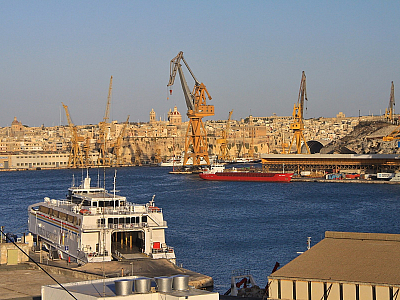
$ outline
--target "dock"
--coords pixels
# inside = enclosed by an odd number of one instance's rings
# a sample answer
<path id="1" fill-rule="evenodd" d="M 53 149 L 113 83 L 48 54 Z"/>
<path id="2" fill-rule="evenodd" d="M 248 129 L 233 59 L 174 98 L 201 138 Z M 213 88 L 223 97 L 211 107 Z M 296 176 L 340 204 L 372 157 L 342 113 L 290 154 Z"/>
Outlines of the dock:
<path id="1" fill-rule="evenodd" d="M 62 260 L 48 260 L 46 255 L 42 260 L 41 266 L 58 281 L 62 283 L 75 282 L 93 280 L 104 278 L 112 278 L 128 276 L 141 276 L 151 278 L 184 274 L 189 275 L 189 285 L 199 289 L 212 289 L 213 285 L 213 280 L 211 277 L 185 269 L 174 264 L 165 259 L 136 258 L 131 260 L 91 263 L 82 266 Z M 12 266 L 6 265 L 0 265 L 0 289 L 1 299 L 30 300 L 41 300 L 41 286 L 46 285 L 56 284 L 53 280 L 32 262 L 28 262 Z M 32 258 L 39 262 L 38 253 L 34 253 Z"/>

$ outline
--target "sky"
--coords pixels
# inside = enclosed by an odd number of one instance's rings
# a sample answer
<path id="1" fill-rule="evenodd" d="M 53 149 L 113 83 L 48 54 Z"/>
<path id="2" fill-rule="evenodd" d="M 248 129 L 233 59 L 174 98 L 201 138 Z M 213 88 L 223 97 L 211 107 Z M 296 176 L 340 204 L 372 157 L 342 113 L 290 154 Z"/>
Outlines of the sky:
<path id="1" fill-rule="evenodd" d="M 232 119 L 238 120 L 252 115 L 258 117 L 291 115 L 298 96 L 302 71 L 307 75 L 307 100 L 304 118 L 335 117 L 338 112 L 344 112 L 348 116 L 383 114 L 389 103 L 391 83 L 400 84 L 400 1 L 260 1 L 256 0 L 152 1 L 48 1 L 0 0 L 1 7 L 0 14 L 0 127 L 9 126 L 15 117 L 26 126 L 51 126 L 68 124 L 61 102 L 67 105 L 73 122 L 77 125 L 96 124 L 103 120 L 107 101 L 110 76 L 113 76 L 110 119 L 123 123 L 129 114 L 131 122 L 148 122 L 151 109 L 155 110 L 158 120 L 167 118 L 168 111 L 176 105 L 186 121 L 186 106 L 178 76 L 170 96 L 166 86 L 170 76 L 170 61 L 181 51 L 197 79 L 205 84 L 212 98 L 208 103 L 215 106 L 215 115 L 206 120 L 226 120 L 233 109 Z M 189 88 L 195 84 L 188 71 L 183 67 Z"/>

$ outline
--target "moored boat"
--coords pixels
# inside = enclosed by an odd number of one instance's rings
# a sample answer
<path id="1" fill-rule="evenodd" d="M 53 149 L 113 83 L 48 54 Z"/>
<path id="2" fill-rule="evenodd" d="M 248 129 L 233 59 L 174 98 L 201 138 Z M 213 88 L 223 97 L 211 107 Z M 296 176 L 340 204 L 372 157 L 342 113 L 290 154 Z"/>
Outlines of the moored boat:
<path id="1" fill-rule="evenodd" d="M 165 258 L 175 263 L 175 256 L 174 249 L 166 245 L 164 230 L 168 227 L 163 218 L 162 209 L 155 206 L 154 196 L 148 204 L 136 204 L 128 202 L 126 198 L 115 194 L 115 182 L 114 191 L 109 192 L 102 187 L 91 187 L 89 174 L 78 187 L 73 184 L 68 190 L 67 199 L 57 200 L 46 197 L 43 202 L 33 204 L 28 207 L 28 227 L 38 245 L 42 245 L 60 258 L 83 264 L 91 262 L 109 261 L 113 259 L 133 258 L 138 255 L 153 258 Z"/>
<path id="2" fill-rule="evenodd" d="M 204 180 L 221 181 L 245 181 L 268 182 L 290 182 L 293 175 L 293 173 L 283 173 L 265 172 L 253 170 L 239 170 L 235 168 L 229 169 L 225 169 L 224 165 L 215 164 L 210 169 L 206 169 L 198 175 Z"/>

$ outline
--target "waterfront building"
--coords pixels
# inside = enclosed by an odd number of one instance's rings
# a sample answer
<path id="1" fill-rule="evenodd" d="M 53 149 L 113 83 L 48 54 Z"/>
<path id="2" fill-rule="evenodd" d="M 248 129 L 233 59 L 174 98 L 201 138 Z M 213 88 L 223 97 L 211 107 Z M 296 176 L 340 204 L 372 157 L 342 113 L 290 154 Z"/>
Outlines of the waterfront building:
<path id="1" fill-rule="evenodd" d="M 269 299 L 285 299 L 290 300 L 299 299 L 318 300 L 322 299 L 337 300 L 388 300 L 397 299 L 400 289 L 400 278 L 398 271 L 400 264 L 400 234 L 334 232 L 327 231 L 323 240 L 272 274 L 268 277 Z"/>

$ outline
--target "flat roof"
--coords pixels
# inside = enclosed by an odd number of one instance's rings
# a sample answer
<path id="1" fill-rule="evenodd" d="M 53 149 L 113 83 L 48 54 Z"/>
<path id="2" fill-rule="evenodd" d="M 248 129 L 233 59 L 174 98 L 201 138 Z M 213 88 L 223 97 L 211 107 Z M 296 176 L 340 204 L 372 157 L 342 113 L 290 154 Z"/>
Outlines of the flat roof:
<path id="1" fill-rule="evenodd" d="M 314 159 L 370 159 L 368 160 L 375 159 L 400 159 L 400 154 L 324 154 L 316 153 L 314 154 L 262 154 L 261 157 L 263 159 L 294 159 L 292 160 L 305 159 L 311 160 Z"/>
<path id="2" fill-rule="evenodd" d="M 400 239 L 400 234 L 368 233 L 334 232 L 327 231 L 323 240 L 269 276 L 270 279 L 287 279 L 304 280 L 353 282 L 386 285 L 400 285 Z"/>

